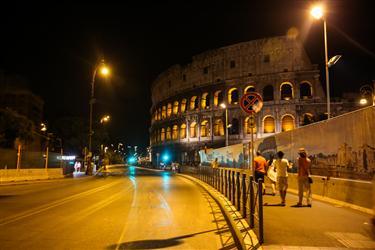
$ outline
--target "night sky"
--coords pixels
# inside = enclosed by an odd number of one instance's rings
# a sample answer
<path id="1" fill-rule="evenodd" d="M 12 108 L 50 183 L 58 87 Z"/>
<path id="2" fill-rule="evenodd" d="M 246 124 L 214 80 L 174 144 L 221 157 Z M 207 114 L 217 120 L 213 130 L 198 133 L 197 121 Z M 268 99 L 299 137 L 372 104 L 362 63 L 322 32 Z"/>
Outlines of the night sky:
<path id="1" fill-rule="evenodd" d="M 292 27 L 297 28 L 313 63 L 323 66 L 324 59 L 323 26 L 322 21 L 313 21 L 308 14 L 312 1 L 263 1 L 255 4 L 251 1 L 163 1 L 162 3 L 116 4 L 103 3 L 47 5 L 34 3 L 2 7 L 0 18 L 1 31 L 0 52 L 0 69 L 23 76 L 29 80 L 29 86 L 32 91 L 43 98 L 45 102 L 45 119 L 51 124 L 60 116 L 81 116 L 88 119 L 88 105 L 92 67 L 102 55 L 112 68 L 112 77 L 108 80 L 97 79 L 95 88 L 97 103 L 94 110 L 97 116 L 108 112 L 112 117 L 109 129 L 113 142 L 122 142 L 129 145 L 147 146 L 151 104 L 150 87 L 152 80 L 171 65 L 188 63 L 193 56 L 204 51 L 254 39 L 283 35 Z M 347 91 L 359 92 L 360 85 L 369 84 L 375 77 L 375 32 L 374 9 L 369 1 L 356 1 L 330 1 L 326 3 L 327 12 L 329 57 L 342 53 L 342 59 L 330 71 L 332 96 L 338 96 Z M 321 80 L 325 76 L 322 71 Z"/>

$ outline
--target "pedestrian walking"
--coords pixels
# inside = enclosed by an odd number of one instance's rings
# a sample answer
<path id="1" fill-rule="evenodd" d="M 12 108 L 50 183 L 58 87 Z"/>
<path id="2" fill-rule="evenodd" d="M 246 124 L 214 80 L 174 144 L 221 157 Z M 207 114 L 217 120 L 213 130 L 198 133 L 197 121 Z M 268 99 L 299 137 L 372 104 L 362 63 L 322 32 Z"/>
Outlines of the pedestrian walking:
<path id="1" fill-rule="evenodd" d="M 307 205 L 308 207 L 312 207 L 312 196 L 310 180 L 309 176 L 311 172 L 311 160 L 307 157 L 307 153 L 305 149 L 304 148 L 300 148 L 298 154 L 299 154 L 298 163 L 298 194 L 299 200 L 296 206 L 303 206 L 303 196 L 305 191 L 306 193 L 306 199 Z"/>
<path id="2" fill-rule="evenodd" d="M 274 161 L 274 155 L 272 154 L 271 153 L 270 158 L 267 162 L 268 169 L 267 170 L 267 176 L 271 184 L 272 191 L 272 195 L 275 196 L 276 192 L 277 174 L 276 170 L 273 163 Z"/>
<path id="3" fill-rule="evenodd" d="M 218 158 L 216 158 L 212 161 L 211 166 L 211 167 L 215 169 L 216 168 L 218 168 Z"/>
<path id="4" fill-rule="evenodd" d="M 257 182 L 260 178 L 262 181 L 262 190 L 263 194 L 265 194 L 265 190 L 264 177 L 266 173 L 267 163 L 266 159 L 262 156 L 260 151 L 257 151 L 256 155 L 257 155 L 254 159 L 255 170 L 254 171 L 255 179 Z"/>
<path id="5" fill-rule="evenodd" d="M 278 151 L 277 154 L 277 159 L 273 162 L 273 166 L 276 170 L 277 176 L 277 183 L 280 195 L 281 201 L 281 206 L 285 206 L 286 200 L 286 195 L 288 187 L 288 171 L 291 167 L 291 166 L 288 160 L 284 158 L 284 154 L 282 151 Z"/>

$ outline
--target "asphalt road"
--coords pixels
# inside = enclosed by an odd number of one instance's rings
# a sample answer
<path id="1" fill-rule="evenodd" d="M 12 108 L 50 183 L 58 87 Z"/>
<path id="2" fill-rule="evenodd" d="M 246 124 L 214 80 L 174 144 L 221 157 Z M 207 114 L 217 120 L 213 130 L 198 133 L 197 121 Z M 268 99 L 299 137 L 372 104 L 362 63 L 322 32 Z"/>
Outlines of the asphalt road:
<path id="1" fill-rule="evenodd" d="M 75 179 L 68 179 L 19 185 L 0 185 L 0 249 L 153 249 L 162 248 L 185 249 L 230 249 L 235 248 L 231 233 L 217 205 L 205 191 L 187 179 L 164 172 L 152 172 L 140 169 L 119 167 L 109 169 L 105 175 L 98 177 L 87 177 Z"/>

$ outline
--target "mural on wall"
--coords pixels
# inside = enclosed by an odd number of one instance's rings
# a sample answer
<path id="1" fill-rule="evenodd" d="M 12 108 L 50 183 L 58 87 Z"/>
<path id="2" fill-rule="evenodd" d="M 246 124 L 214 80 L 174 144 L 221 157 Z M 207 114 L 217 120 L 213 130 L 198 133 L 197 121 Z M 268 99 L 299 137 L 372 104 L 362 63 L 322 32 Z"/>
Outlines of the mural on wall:
<path id="1" fill-rule="evenodd" d="M 375 172 L 375 136 L 373 131 L 375 131 L 375 107 L 366 108 L 320 122 L 312 124 L 293 130 L 281 133 L 268 137 L 259 139 L 254 142 L 255 151 L 260 150 L 266 158 L 278 151 L 283 151 L 286 158 L 294 163 L 294 167 L 292 171 L 296 172 L 296 160 L 298 156 L 298 149 L 303 147 L 307 150 L 309 157 L 312 161 L 312 174 L 335 177 L 370 180 Z M 228 167 L 248 167 L 247 154 L 248 150 L 247 145 L 238 144 L 226 148 L 212 149 L 210 156 L 211 162 L 216 156 L 219 162 Z"/>
<path id="2" fill-rule="evenodd" d="M 247 158 L 245 158 L 245 153 L 248 148 L 241 144 L 237 144 L 226 147 L 215 149 L 208 149 L 199 151 L 201 165 L 211 165 L 212 161 L 217 158 L 220 167 L 241 168 L 245 168 L 248 164 Z"/>

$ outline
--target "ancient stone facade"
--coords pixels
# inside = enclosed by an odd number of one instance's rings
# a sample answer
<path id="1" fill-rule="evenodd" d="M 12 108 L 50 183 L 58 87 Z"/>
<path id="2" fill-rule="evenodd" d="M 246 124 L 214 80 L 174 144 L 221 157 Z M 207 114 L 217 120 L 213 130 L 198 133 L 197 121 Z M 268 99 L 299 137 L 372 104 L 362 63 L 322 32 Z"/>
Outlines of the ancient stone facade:
<path id="1" fill-rule="evenodd" d="M 282 36 L 245 42 L 213 50 L 194 56 L 191 63 L 185 66 L 175 65 L 159 75 L 152 85 L 152 99 L 150 137 L 153 163 L 159 165 L 165 152 L 172 157 L 168 160 L 180 161 L 182 163 L 199 161 L 198 152 L 201 148 L 220 147 L 225 145 L 226 121 L 225 109 L 220 104 L 224 103 L 228 112 L 228 137 L 229 145 L 249 141 L 251 137 L 251 131 L 248 115 L 240 110 L 239 101 L 243 94 L 252 91 L 260 93 L 264 101 L 263 109 L 256 115 L 256 126 L 253 133 L 255 139 L 290 130 L 306 124 L 310 123 L 326 112 L 326 98 L 319 79 L 319 72 L 316 65 L 312 64 L 305 51 L 301 42 L 297 39 Z M 336 112 L 334 104 L 331 113 Z"/>

